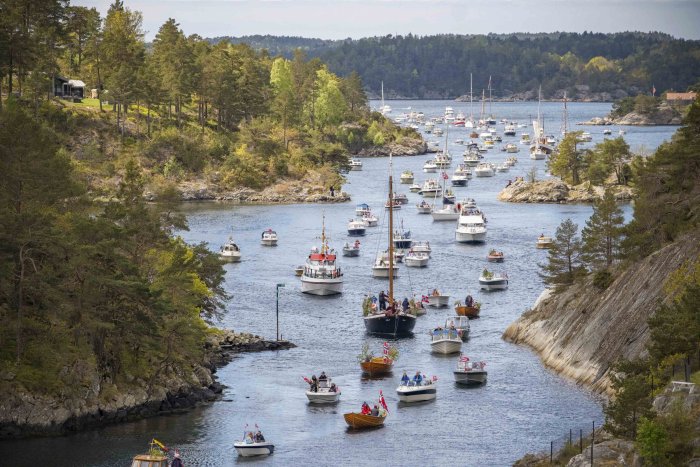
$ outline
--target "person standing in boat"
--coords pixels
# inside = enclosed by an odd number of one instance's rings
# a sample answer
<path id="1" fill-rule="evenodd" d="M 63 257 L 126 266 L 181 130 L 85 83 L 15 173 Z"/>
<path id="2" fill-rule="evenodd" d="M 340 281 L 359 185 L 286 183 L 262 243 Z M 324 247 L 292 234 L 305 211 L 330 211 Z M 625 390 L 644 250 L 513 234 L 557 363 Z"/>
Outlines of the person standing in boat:
<path id="1" fill-rule="evenodd" d="M 174 454 L 174 458 L 169 466 L 174 467 L 184 467 L 184 465 L 180 457 L 180 454 L 178 450 L 175 450 Z"/>
<path id="2" fill-rule="evenodd" d="M 404 312 L 408 312 L 410 305 L 409 301 L 407 297 L 405 297 L 402 303 L 402 308 Z"/>
<path id="3" fill-rule="evenodd" d="M 379 295 L 379 307 L 380 311 L 385 311 L 386 307 L 387 297 L 384 291 L 382 290 Z"/>
<path id="4" fill-rule="evenodd" d="M 465 299 L 465 306 L 468 307 L 473 307 L 473 298 L 471 295 L 467 295 Z"/>

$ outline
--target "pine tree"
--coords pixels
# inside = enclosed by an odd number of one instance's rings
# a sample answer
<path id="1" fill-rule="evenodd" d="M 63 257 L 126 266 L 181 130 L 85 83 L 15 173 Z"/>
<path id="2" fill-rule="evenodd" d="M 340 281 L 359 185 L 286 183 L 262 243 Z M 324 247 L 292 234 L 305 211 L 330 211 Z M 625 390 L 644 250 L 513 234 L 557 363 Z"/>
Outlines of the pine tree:
<path id="1" fill-rule="evenodd" d="M 593 212 L 582 231 L 583 249 L 583 258 L 585 263 L 597 271 L 609 268 L 619 256 L 620 246 L 623 235 L 623 225 L 624 219 L 622 211 L 617 205 L 611 190 L 606 189 L 603 197 L 594 203 Z"/>
<path id="2" fill-rule="evenodd" d="M 581 176 L 585 169 L 585 153 L 577 148 L 578 138 L 582 132 L 570 132 L 565 135 L 558 148 L 558 150 L 551 155 L 548 161 L 548 167 L 551 173 L 561 178 L 567 182 L 577 185 L 581 182 Z"/>
<path id="3" fill-rule="evenodd" d="M 557 229 L 554 241 L 548 253 L 548 260 L 547 264 L 540 265 L 541 271 L 539 274 L 546 284 L 557 286 L 563 286 L 572 284 L 577 277 L 586 271 L 580 260 L 582 243 L 577 234 L 578 230 L 578 225 L 574 224 L 571 219 L 565 219 Z"/>

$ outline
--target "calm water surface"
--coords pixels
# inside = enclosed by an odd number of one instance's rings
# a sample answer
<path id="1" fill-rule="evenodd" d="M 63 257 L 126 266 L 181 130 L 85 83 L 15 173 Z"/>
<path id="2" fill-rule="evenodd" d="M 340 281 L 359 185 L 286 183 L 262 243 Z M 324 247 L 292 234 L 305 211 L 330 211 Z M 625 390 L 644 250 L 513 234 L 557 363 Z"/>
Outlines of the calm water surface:
<path id="1" fill-rule="evenodd" d="M 451 315 L 451 309 L 431 309 L 417 323 L 414 337 L 396 342 L 401 354 L 393 375 L 379 380 L 363 380 L 355 357 L 364 343 L 379 351 L 383 340 L 366 336 L 359 307 L 365 292 L 379 293 L 388 283 L 371 277 L 372 257 L 387 243 L 379 228 L 368 229 L 360 258 L 340 258 L 345 273 L 344 294 L 325 298 L 302 295 L 293 268 L 302 263 L 310 247 L 317 244 L 324 212 L 332 246 L 339 249 L 347 239 L 345 228 L 357 203 L 367 202 L 384 218 L 383 202 L 386 198 L 387 159 L 365 159 L 363 171 L 349 173 L 344 189 L 352 194 L 352 203 L 329 205 L 245 206 L 212 203 L 188 204 L 182 208 L 189 218 L 190 230 L 181 234 L 189 242 L 208 242 L 216 250 L 232 233 L 243 250 L 243 262 L 226 266 L 226 289 L 233 295 L 220 325 L 273 338 L 275 334 L 275 283 L 286 283 L 280 294 L 280 324 L 283 336 L 299 346 L 288 351 L 242 355 L 219 371 L 219 381 L 228 386 L 221 401 L 181 414 L 165 416 L 63 437 L 0 442 L 2 465 L 127 466 L 133 454 L 144 451 L 152 436 L 182 450 L 186 465 L 223 466 L 245 462 L 237 458 L 231 442 L 241 436 L 244 425 L 257 423 L 276 446 L 274 456 L 251 461 L 263 465 L 297 465 L 312 458 L 322 464 L 355 465 L 508 465 L 528 451 L 545 451 L 552 440 L 602 421 L 601 402 L 587 391 L 545 369 L 530 350 L 502 341 L 503 329 L 533 303 L 543 288 L 536 267 L 547 255 L 534 247 L 540 232 L 551 234 L 563 219 L 569 217 L 582 226 L 592 210 L 584 205 L 517 205 L 498 202 L 495 197 L 509 179 L 525 174 L 534 165 L 544 178 L 544 161 L 530 161 L 522 146 L 518 164 L 509 172 L 490 178 L 474 178 L 466 188 L 455 188 L 458 197 L 474 197 L 489 220 L 486 245 L 455 244 L 453 223 L 433 223 L 430 216 L 418 215 L 414 207 L 420 196 L 408 193 L 407 185 L 399 185 L 396 191 L 407 193 L 411 202 L 396 215 L 418 240 L 429 240 L 434 251 L 429 267 L 420 270 L 403 268 L 396 286 L 398 298 L 415 293 L 420 294 L 436 288 L 461 301 L 468 292 L 483 303 L 482 318 L 472 321 L 471 337 L 463 347 L 465 355 L 488 362 L 489 380 L 484 387 L 466 389 L 453 384 L 452 373 L 457 358 L 431 355 L 427 332 Z M 410 406 L 399 405 L 394 390 L 403 369 L 439 376 L 438 398 L 435 402 Z M 391 412 L 385 427 L 373 432 L 348 433 L 341 413 L 358 409 L 363 401 L 373 402 L 383 389 Z M 312 407 L 305 401 L 303 375 L 318 374 L 324 369 L 342 389 L 342 401 L 335 407 Z M 512 283 L 506 292 L 479 293 L 477 280 L 489 248 L 502 249 L 508 259 L 498 267 L 508 273 Z M 633 149 L 643 147 L 650 151 L 676 131 L 671 127 L 629 128 L 626 137 Z M 468 104 L 440 101 L 390 101 L 396 115 L 408 106 L 434 116 L 442 114 L 447 104 L 468 114 Z M 493 104 L 495 116 L 523 121 L 538 111 L 533 103 Z M 610 104 L 570 104 L 571 123 L 607 114 Z M 420 171 L 426 157 L 394 158 L 394 174 L 411 168 L 420 182 L 427 176 Z M 548 132 L 559 133 L 561 104 L 547 103 L 542 106 Z M 281 235 L 278 248 L 260 247 L 260 231 L 271 226 Z M 496 163 L 505 159 L 505 153 L 493 150 L 485 158 Z M 451 138 L 467 138 L 467 129 L 451 130 Z M 590 127 L 595 142 L 602 139 L 602 127 Z M 458 157 L 464 148 L 451 144 L 451 152 Z"/>

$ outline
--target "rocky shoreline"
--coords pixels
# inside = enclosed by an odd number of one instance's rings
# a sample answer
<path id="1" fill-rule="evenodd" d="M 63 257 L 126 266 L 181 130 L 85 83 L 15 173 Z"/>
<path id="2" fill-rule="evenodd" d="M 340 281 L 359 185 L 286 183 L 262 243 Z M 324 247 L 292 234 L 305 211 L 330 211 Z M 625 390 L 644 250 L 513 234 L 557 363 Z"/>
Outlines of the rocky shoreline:
<path id="1" fill-rule="evenodd" d="M 575 186 L 571 186 L 556 178 L 532 182 L 520 180 L 514 182 L 499 193 L 497 200 L 515 203 L 593 203 L 604 195 L 605 187 L 592 185 L 587 182 Z M 631 187 L 614 185 L 610 187 L 617 201 L 629 201 L 635 196 Z"/>
<path id="2" fill-rule="evenodd" d="M 0 439 L 7 438 L 60 435 L 106 425 L 135 420 L 185 410 L 217 399 L 225 387 L 216 380 L 216 368 L 228 363 L 237 353 L 288 349 L 296 346 L 288 341 L 268 341 L 256 335 L 224 330 L 211 335 L 205 344 L 206 360 L 192 366 L 191 374 L 162 373 L 157 382 L 134 379 L 133 385 L 123 391 L 98 379 L 95 375 L 81 397 L 69 397 L 35 395 L 19 390 L 8 392 L 0 401 Z"/>
<path id="3" fill-rule="evenodd" d="M 391 155 L 395 157 L 400 156 L 414 156 L 424 154 L 428 151 L 427 143 L 421 138 L 404 138 L 399 142 L 390 143 L 382 146 L 375 146 L 363 149 L 353 156 L 362 158 L 369 157 L 387 157 Z"/>
<path id="4" fill-rule="evenodd" d="M 681 125 L 682 121 L 682 113 L 677 109 L 666 102 L 662 102 L 655 112 L 647 114 L 638 113 L 633 111 L 621 117 L 614 118 L 610 115 L 603 117 L 597 117 L 585 122 L 580 122 L 576 125 L 597 125 L 595 126 L 608 125 L 639 126 L 672 126 Z"/>

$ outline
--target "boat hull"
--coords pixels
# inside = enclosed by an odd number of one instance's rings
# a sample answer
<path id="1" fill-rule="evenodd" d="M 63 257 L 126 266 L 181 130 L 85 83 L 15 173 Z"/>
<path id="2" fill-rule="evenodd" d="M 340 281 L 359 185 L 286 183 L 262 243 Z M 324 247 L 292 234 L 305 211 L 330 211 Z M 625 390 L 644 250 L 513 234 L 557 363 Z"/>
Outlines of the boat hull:
<path id="1" fill-rule="evenodd" d="M 387 317 L 389 316 L 381 315 L 368 316 L 364 318 L 364 322 L 367 333 L 372 335 L 387 336 L 393 336 L 400 337 L 412 335 L 416 320 L 416 316 L 402 314 L 402 315 Z"/>
<path id="2" fill-rule="evenodd" d="M 508 279 L 502 279 L 486 281 L 486 280 L 479 279 L 480 289 L 489 291 L 496 290 L 504 290 L 508 288 Z"/>
<path id="3" fill-rule="evenodd" d="M 427 305 L 433 307 L 447 307 L 449 303 L 449 296 L 435 295 L 429 295 L 427 298 Z"/>
<path id="4" fill-rule="evenodd" d="M 487 379 L 487 371 L 453 371 L 456 384 L 467 385 L 480 385 L 486 383 Z"/>
<path id="5" fill-rule="evenodd" d="M 372 276 L 376 278 L 389 278 L 389 270 L 388 266 L 374 266 L 372 269 Z M 399 272 L 398 267 L 394 264 L 393 271 L 393 278 L 398 278 L 398 274 Z"/>
<path id="6" fill-rule="evenodd" d="M 424 386 L 401 386 L 397 388 L 396 392 L 400 401 L 406 403 L 422 402 L 425 401 L 435 400 L 437 395 L 437 388 L 435 384 Z"/>
<path id="7" fill-rule="evenodd" d="M 400 182 L 400 183 L 405 184 L 411 184 L 414 182 L 414 178 L 413 177 L 407 178 L 401 177 Z"/>
<path id="8" fill-rule="evenodd" d="M 360 252 L 360 249 L 355 249 L 353 248 L 349 249 L 345 249 L 344 247 L 343 252 L 343 256 L 350 257 L 355 257 L 359 256 Z"/>
<path id="9" fill-rule="evenodd" d="M 460 243 L 480 243 L 485 241 L 486 237 L 486 232 L 465 232 L 458 230 L 455 233 L 455 240 Z"/>
<path id="10" fill-rule="evenodd" d="M 353 429 L 365 429 L 379 427 L 384 425 L 385 417 L 374 416 L 370 415 L 365 415 L 358 413 L 346 413 L 343 415 L 345 420 L 349 427 Z"/>
<path id="11" fill-rule="evenodd" d="M 309 294 L 323 296 L 341 294 L 343 290 L 343 283 L 341 279 L 332 279 L 310 278 L 302 275 L 301 282 L 301 292 Z"/>
<path id="12" fill-rule="evenodd" d="M 363 236 L 365 236 L 366 230 L 365 228 L 357 228 L 353 229 L 348 229 L 348 235 L 352 237 Z"/>
<path id="13" fill-rule="evenodd" d="M 496 263 L 500 263 L 504 261 L 504 256 L 493 256 L 489 255 L 488 257 L 487 255 L 487 261 L 490 262 Z"/>
<path id="14" fill-rule="evenodd" d="M 393 361 L 386 362 L 382 357 L 376 357 L 369 361 L 364 361 L 360 363 L 361 368 L 363 372 L 372 375 L 386 374 L 392 371 Z"/>
<path id="15" fill-rule="evenodd" d="M 431 352 L 439 354 L 447 355 L 460 352 L 462 346 L 462 342 L 461 338 L 457 339 L 448 339 L 438 340 L 431 342 Z"/>
<path id="16" fill-rule="evenodd" d="M 244 442 L 238 442 L 233 444 L 240 457 L 241 456 L 244 457 L 263 456 L 272 454 L 274 451 L 274 445 L 270 443 L 256 443 L 248 444 Z"/>
<path id="17" fill-rule="evenodd" d="M 436 190 L 428 190 L 426 191 L 422 190 L 418 193 L 420 194 L 425 198 L 435 198 L 441 195 L 442 194 L 440 190 L 434 191 Z"/>
<path id="18" fill-rule="evenodd" d="M 431 214 L 434 222 L 435 221 L 453 221 L 458 220 L 460 215 L 459 212 L 451 212 L 447 213 L 437 212 L 432 212 Z"/>
<path id="19" fill-rule="evenodd" d="M 306 391 L 306 395 L 310 403 L 315 404 L 332 404 L 338 402 L 340 396 L 340 392 L 320 392 Z"/>
<path id="20" fill-rule="evenodd" d="M 425 267 L 428 265 L 429 257 L 419 258 L 408 257 L 404 258 L 404 263 L 405 263 L 407 267 Z"/>
<path id="21" fill-rule="evenodd" d="M 471 319 L 478 318 L 480 312 L 480 308 L 476 307 L 458 306 L 455 307 L 455 311 L 458 316 L 465 316 Z"/>
<path id="22" fill-rule="evenodd" d="M 220 257 L 223 260 L 229 262 L 240 262 L 241 260 L 241 256 L 240 254 L 236 255 L 229 255 L 221 254 Z"/>
<path id="23" fill-rule="evenodd" d="M 454 177 L 451 181 L 452 186 L 456 186 L 461 187 L 467 186 L 467 179 L 454 179 Z"/>
<path id="24" fill-rule="evenodd" d="M 272 239 L 274 240 L 262 240 L 261 243 L 264 246 L 277 246 L 277 239 Z"/>

